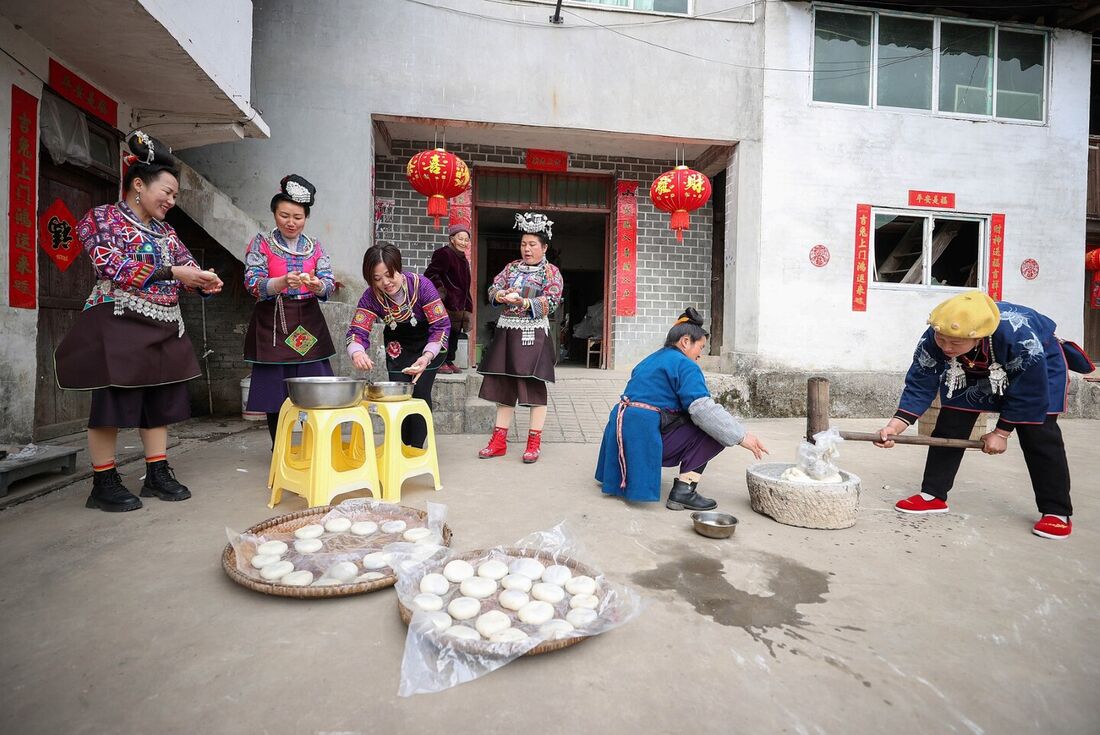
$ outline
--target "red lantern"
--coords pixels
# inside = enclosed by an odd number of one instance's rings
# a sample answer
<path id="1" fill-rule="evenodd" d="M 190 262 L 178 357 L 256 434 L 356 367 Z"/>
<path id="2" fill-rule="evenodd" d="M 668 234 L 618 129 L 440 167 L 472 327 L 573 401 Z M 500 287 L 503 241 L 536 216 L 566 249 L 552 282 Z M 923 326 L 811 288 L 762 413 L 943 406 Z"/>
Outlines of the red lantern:
<path id="1" fill-rule="evenodd" d="M 709 200 L 712 190 L 710 181 L 705 175 L 684 165 L 679 165 L 674 169 L 666 172 L 657 177 L 650 188 L 650 197 L 654 205 L 659 209 L 671 213 L 670 228 L 676 231 L 678 240 L 683 241 L 683 231 L 689 227 L 690 220 L 689 213 L 705 205 Z"/>
<path id="2" fill-rule="evenodd" d="M 467 165 L 458 157 L 442 148 L 423 151 L 413 156 L 407 164 L 406 174 L 410 183 L 417 192 L 428 197 L 427 214 L 433 217 L 435 226 L 440 227 L 440 218 L 447 215 L 447 200 L 460 194 L 467 190 L 470 184 L 470 174 Z"/>

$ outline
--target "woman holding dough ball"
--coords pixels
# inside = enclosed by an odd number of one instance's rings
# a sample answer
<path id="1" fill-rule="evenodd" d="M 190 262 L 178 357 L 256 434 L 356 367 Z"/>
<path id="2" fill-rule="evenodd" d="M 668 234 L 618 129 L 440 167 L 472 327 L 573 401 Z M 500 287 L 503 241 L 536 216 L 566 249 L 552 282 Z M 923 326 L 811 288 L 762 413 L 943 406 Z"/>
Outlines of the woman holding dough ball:
<path id="1" fill-rule="evenodd" d="M 634 369 L 619 404 L 611 412 L 605 430 L 595 475 L 605 494 L 619 495 L 630 501 L 656 501 L 660 499 L 661 466 L 680 466 L 680 472 L 674 480 L 665 506 L 672 510 L 711 510 L 718 503 L 699 494 L 696 489 L 707 463 L 726 447 L 740 445 L 760 460 L 768 452 L 762 443 L 711 397 L 697 361 L 706 347 L 708 334 L 702 327 L 702 319 L 694 309 L 688 308 L 668 332 L 663 348 L 644 359 Z"/>

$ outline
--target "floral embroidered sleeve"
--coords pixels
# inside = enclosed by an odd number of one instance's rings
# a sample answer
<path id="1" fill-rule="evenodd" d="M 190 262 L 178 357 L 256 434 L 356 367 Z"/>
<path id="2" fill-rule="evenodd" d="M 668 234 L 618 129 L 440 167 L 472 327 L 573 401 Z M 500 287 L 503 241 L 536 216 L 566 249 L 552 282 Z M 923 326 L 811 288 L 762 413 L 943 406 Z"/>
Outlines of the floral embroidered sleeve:
<path id="1" fill-rule="evenodd" d="M 246 248 L 245 262 L 244 283 L 248 291 L 258 300 L 274 298 L 275 294 L 269 293 L 268 286 L 269 279 L 267 258 L 262 249 L 262 243 L 263 239 L 261 234 L 257 234 Z"/>
<path id="2" fill-rule="evenodd" d="M 100 278 L 108 279 L 118 285 L 140 289 L 149 283 L 155 270 L 154 264 L 133 259 L 126 256 L 122 247 L 116 241 L 117 234 L 107 217 L 108 207 L 96 207 L 88 212 L 78 224 L 77 232 L 83 246 Z"/>
<path id="3" fill-rule="evenodd" d="M 930 328 L 919 342 L 915 351 L 912 364 L 905 378 L 905 385 L 899 403 L 899 407 L 893 416 L 911 425 L 928 410 L 937 395 L 941 377 L 946 367 L 944 355 L 935 342 Z"/>
<path id="4" fill-rule="evenodd" d="M 506 289 L 509 285 L 509 278 L 512 265 L 508 264 L 494 279 L 488 289 L 488 297 L 490 304 L 499 306 L 499 302 L 497 302 L 496 297 L 499 292 Z"/>
<path id="5" fill-rule="evenodd" d="M 450 329 L 450 320 L 445 307 L 435 287 L 427 277 L 419 277 L 419 299 L 428 327 L 428 341 L 423 351 L 430 353 L 433 359 L 443 350 L 447 349 Z"/>
<path id="6" fill-rule="evenodd" d="M 370 332 L 375 323 L 382 315 L 381 311 L 369 288 L 368 288 L 361 297 L 352 318 L 346 337 L 347 351 L 350 357 L 356 353 L 370 350 Z"/>
<path id="7" fill-rule="evenodd" d="M 323 291 L 315 296 L 325 302 L 333 292 L 335 288 L 335 281 L 330 258 L 319 242 L 315 241 L 315 247 L 317 248 L 318 258 L 314 275 L 322 281 L 324 285 Z"/>
<path id="8" fill-rule="evenodd" d="M 546 268 L 547 274 L 547 281 L 542 294 L 530 300 L 531 313 L 533 318 L 547 317 L 557 309 L 561 300 L 563 289 L 563 280 L 559 270 L 555 266 L 547 264 Z"/>

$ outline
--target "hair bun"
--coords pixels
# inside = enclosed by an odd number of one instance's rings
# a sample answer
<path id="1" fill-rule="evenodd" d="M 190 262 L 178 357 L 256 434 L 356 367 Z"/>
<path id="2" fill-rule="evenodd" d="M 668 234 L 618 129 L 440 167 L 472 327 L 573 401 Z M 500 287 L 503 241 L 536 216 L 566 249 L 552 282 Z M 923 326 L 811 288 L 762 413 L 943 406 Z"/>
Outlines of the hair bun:
<path id="1" fill-rule="evenodd" d="M 702 318 L 696 310 L 692 307 L 688 307 L 676 321 L 677 324 L 684 323 L 689 323 L 697 326 L 702 327 L 704 323 Z"/>
<path id="2" fill-rule="evenodd" d="M 303 177 L 296 174 L 292 174 L 284 177 L 280 182 L 280 194 L 287 200 L 308 207 L 312 207 L 315 201 L 316 187 Z"/>
<path id="3" fill-rule="evenodd" d="M 161 141 L 146 134 L 140 130 L 136 130 L 128 140 L 128 147 L 136 159 L 136 163 L 163 167 L 176 168 L 178 164 L 177 159 L 173 156 L 169 147 Z"/>

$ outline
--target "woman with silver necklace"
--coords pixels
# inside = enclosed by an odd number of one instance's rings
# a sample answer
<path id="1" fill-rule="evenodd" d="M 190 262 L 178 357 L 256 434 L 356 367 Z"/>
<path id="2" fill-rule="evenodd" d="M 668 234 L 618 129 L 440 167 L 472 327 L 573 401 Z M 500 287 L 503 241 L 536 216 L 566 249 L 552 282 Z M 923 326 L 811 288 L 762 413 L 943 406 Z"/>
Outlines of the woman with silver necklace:
<path id="1" fill-rule="evenodd" d="M 178 163 L 163 143 L 137 130 L 129 141 L 128 169 L 123 179 L 124 200 L 90 210 L 77 226 L 77 233 L 99 278 L 80 315 L 55 352 L 58 384 L 62 389 L 92 391 L 87 443 L 93 468 L 93 488 L 85 506 L 115 513 L 142 508 L 142 501 L 124 486 L 115 465 L 118 428 L 138 428 L 147 462 L 141 496 L 179 502 L 192 496 L 188 488 L 177 481 L 167 461 L 167 425 L 190 418 L 190 400 L 186 382 L 201 375 L 191 342 L 186 336 L 178 303 L 180 288 L 207 296 L 218 293 L 224 284 L 214 272 L 201 270 L 172 227 L 163 221 L 179 191 Z"/>
<path id="2" fill-rule="evenodd" d="M 285 378 L 327 376 L 334 375 L 329 360 L 336 352 L 319 304 L 334 292 L 335 282 L 329 257 L 319 242 L 303 232 L 315 200 L 316 188 L 297 174 L 284 177 L 270 204 L 276 226 L 268 233 L 257 233 L 248 246 L 246 254 L 245 286 L 257 300 L 245 339 L 244 358 L 252 367 L 247 410 L 264 412 L 267 416 L 269 432 L 274 443 L 280 408 L 287 397 Z"/>
<path id="3" fill-rule="evenodd" d="M 357 370 L 373 370 L 374 364 L 369 355 L 371 330 L 378 319 L 384 323 L 382 335 L 385 342 L 386 366 L 390 381 L 414 382 L 413 397 L 422 399 L 432 408 L 432 389 L 436 374 L 446 357 L 450 328 L 448 313 L 435 287 L 427 277 L 402 271 L 401 253 L 395 245 L 383 243 L 370 247 L 364 255 L 363 274 L 368 286 L 358 303 L 347 334 L 347 350 Z M 425 447 L 427 428 L 423 418 L 411 415 L 401 426 L 402 444 L 418 448 Z"/>

